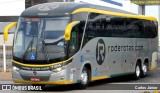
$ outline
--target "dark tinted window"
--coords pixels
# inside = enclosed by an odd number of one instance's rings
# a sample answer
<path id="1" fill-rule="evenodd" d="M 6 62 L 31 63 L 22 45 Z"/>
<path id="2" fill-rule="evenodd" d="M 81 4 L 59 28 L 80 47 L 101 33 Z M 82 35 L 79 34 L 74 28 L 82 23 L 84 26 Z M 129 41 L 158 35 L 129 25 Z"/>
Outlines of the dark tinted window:
<path id="1" fill-rule="evenodd" d="M 86 39 L 91 39 L 95 37 L 116 37 L 133 38 L 153 38 L 157 36 L 157 32 L 156 23 L 152 21 L 136 19 L 132 18 L 126 18 L 114 16 L 103 15 L 94 13 L 91 13 L 89 17 L 88 23 L 87 25 L 86 34 L 85 34 L 88 38 Z"/>
<path id="2" fill-rule="evenodd" d="M 119 17 L 110 16 L 97 14 L 90 14 L 90 15 L 87 27 L 86 34 L 87 34 L 89 39 L 96 37 L 125 37 L 127 33 L 126 34 L 127 30 L 127 29 L 125 21 L 123 18 Z"/>
<path id="3" fill-rule="evenodd" d="M 99 14 L 90 14 L 89 21 L 87 25 L 87 28 L 85 36 L 86 36 L 91 39 L 91 38 L 103 36 L 103 31 L 101 29 L 101 15 Z"/>
<path id="4" fill-rule="evenodd" d="M 156 22 L 151 21 L 143 20 L 144 29 L 144 33 L 145 33 L 144 37 L 149 38 L 153 38 L 157 36 L 158 32 L 156 31 L 158 31 Z"/>

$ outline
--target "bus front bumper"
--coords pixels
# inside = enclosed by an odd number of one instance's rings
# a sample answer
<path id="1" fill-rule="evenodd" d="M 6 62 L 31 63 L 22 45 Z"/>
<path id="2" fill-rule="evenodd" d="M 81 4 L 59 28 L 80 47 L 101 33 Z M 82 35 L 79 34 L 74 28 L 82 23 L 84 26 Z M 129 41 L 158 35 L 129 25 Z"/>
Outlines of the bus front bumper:
<path id="1" fill-rule="evenodd" d="M 62 70 L 62 71 L 56 73 L 51 71 L 35 71 L 19 70 L 20 71 L 13 70 L 12 73 L 13 81 L 16 83 L 20 83 L 35 84 L 53 84 L 58 85 L 69 84 L 73 84 L 73 81 L 69 80 L 67 80 L 67 72 L 66 70 Z"/>

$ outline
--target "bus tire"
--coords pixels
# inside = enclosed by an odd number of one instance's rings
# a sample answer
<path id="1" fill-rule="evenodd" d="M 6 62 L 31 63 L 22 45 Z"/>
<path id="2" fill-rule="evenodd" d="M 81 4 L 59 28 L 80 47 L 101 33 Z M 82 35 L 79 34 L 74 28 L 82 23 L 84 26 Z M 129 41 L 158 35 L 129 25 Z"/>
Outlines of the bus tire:
<path id="1" fill-rule="evenodd" d="M 142 65 L 141 74 L 142 79 L 143 78 L 147 75 L 148 69 L 148 65 L 149 64 L 145 63 Z"/>
<path id="2" fill-rule="evenodd" d="M 90 81 L 90 75 L 89 77 L 90 73 L 90 70 L 86 67 L 84 67 L 82 71 L 80 76 L 81 78 L 79 84 L 78 82 L 78 86 L 81 90 L 82 89 L 88 88 L 87 87 Z"/>
<path id="3" fill-rule="evenodd" d="M 141 72 L 141 68 L 140 63 L 137 63 L 135 67 L 134 78 L 136 80 L 138 80 L 140 78 Z"/>

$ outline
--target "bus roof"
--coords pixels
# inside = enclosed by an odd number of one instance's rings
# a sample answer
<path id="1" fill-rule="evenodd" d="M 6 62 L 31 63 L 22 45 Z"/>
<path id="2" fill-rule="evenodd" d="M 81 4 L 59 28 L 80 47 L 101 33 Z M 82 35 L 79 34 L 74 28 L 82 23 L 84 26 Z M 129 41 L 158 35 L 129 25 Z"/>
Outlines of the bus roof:
<path id="1" fill-rule="evenodd" d="M 86 3 L 82 3 L 68 2 L 70 3 L 66 2 L 54 2 L 52 3 L 46 3 L 35 5 L 31 7 L 28 8 L 22 12 L 21 16 L 26 17 L 48 17 L 63 16 L 67 16 L 71 14 L 73 14 L 81 12 L 92 12 L 105 14 L 119 16 L 132 18 L 143 19 L 157 21 L 157 19 L 153 17 L 146 16 L 134 14 L 129 12 L 113 8 L 109 7 L 100 6 Z"/>

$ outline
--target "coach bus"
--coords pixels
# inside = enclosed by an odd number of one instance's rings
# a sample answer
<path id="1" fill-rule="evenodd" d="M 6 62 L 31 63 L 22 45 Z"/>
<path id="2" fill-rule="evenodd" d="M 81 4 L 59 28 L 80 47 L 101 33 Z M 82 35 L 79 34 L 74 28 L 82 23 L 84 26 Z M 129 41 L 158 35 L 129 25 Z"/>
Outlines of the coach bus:
<path id="1" fill-rule="evenodd" d="M 148 71 L 155 70 L 157 66 L 158 36 L 157 19 L 153 17 L 146 16 L 134 14 L 129 12 L 108 7 L 104 7 L 100 6 L 83 3 L 46 3 L 33 6 L 23 11 L 18 20 L 17 24 L 14 38 L 13 51 L 13 62 L 12 60 L 13 69 L 12 74 L 14 82 L 18 83 L 41 84 L 39 85 L 53 84 L 57 85 L 58 84 L 71 84 L 76 83 L 81 88 L 85 88 L 88 86 L 89 82 L 102 79 L 111 78 L 116 76 L 127 75 L 131 74 L 134 79 L 138 79 L 147 75 Z"/>

